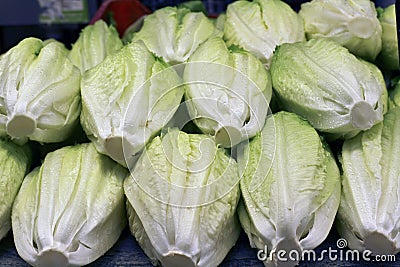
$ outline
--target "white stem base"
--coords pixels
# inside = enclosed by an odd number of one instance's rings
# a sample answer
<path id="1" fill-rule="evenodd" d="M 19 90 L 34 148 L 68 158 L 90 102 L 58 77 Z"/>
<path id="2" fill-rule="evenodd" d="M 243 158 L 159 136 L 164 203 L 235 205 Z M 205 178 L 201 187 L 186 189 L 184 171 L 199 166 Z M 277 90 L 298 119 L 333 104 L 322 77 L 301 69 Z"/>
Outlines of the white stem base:
<path id="1" fill-rule="evenodd" d="M 378 232 L 374 232 L 365 237 L 364 242 L 364 248 L 371 251 L 373 255 L 394 255 L 395 253 L 396 247 L 395 243 L 391 240 L 389 240 L 387 236 Z"/>
<path id="2" fill-rule="evenodd" d="M 376 124 L 379 119 L 379 117 L 377 113 L 369 103 L 365 101 L 360 101 L 356 103 L 355 103 L 351 109 L 350 112 L 351 122 L 353 126 L 354 127 L 361 130 L 367 130 L 371 128 L 372 126 Z"/>
<path id="3" fill-rule="evenodd" d="M 34 132 L 36 128 L 36 120 L 26 115 L 22 114 L 18 115 L 16 115 L 13 117 L 7 122 L 6 129 L 8 135 L 15 138 L 20 138 L 28 136 L 34 133 Z"/>
<path id="4" fill-rule="evenodd" d="M 162 258 L 161 261 L 163 267 L 195 267 L 197 266 L 195 262 L 189 257 L 178 252 L 170 252 Z"/>
<path id="5" fill-rule="evenodd" d="M 215 139 L 216 143 L 226 148 L 232 147 L 236 145 L 241 142 L 242 136 L 241 132 L 235 127 L 231 126 L 223 126 L 217 131 L 215 135 Z"/>
<path id="6" fill-rule="evenodd" d="M 64 267 L 69 266 L 69 261 L 67 256 L 63 253 L 59 251 L 55 250 L 48 250 L 41 252 L 38 256 L 37 262 L 37 266 L 49 267 L 51 266 Z"/>

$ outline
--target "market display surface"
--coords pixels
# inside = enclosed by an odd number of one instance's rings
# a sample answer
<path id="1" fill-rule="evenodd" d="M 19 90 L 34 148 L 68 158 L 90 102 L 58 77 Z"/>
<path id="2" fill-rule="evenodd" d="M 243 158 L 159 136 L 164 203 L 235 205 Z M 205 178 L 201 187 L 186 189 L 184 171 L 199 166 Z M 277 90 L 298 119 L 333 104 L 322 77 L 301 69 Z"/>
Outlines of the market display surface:
<path id="1" fill-rule="evenodd" d="M 194 1 L 155 10 L 121 32 L 113 20 L 98 20 L 84 27 L 71 48 L 55 39 L 26 38 L 0 56 L 0 266 L 199 266 L 398 266 L 400 261 L 400 86 L 398 35 L 395 4 L 380 7 L 368 0 L 315 0 L 304 2 L 298 11 L 282 0 L 240 0 L 228 4 L 224 13 L 208 17 L 202 2 Z"/>

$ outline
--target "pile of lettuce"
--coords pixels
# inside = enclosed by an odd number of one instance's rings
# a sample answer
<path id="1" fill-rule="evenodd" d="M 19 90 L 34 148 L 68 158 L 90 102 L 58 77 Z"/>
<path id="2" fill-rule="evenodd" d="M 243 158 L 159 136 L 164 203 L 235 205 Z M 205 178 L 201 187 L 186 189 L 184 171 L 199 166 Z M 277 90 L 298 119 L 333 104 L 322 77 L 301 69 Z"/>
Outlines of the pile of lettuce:
<path id="1" fill-rule="evenodd" d="M 246 234 L 257 259 L 257 249 L 265 253 L 265 266 L 294 266 L 302 260 L 302 254 L 318 247 L 335 227 L 340 236 L 346 239 L 349 248 L 375 255 L 396 254 L 400 251 L 400 87 L 399 58 L 395 6 L 378 7 L 370 0 L 314 0 L 301 4 L 298 11 L 282 0 L 239 0 L 229 4 L 225 12 L 214 18 L 207 16 L 204 6 L 198 1 L 162 8 L 142 18 L 142 23 L 130 26 L 123 36 L 119 36 L 114 24 L 100 20 L 84 28 L 71 47 L 53 39 L 26 38 L 0 56 L 0 241 L 11 231 L 19 257 L 33 266 L 80 266 L 93 263 L 113 246 L 127 226 L 153 265 L 206 267 L 221 265 L 242 232 Z M 296 256 L 286 261 L 277 255 L 277 251 Z"/>

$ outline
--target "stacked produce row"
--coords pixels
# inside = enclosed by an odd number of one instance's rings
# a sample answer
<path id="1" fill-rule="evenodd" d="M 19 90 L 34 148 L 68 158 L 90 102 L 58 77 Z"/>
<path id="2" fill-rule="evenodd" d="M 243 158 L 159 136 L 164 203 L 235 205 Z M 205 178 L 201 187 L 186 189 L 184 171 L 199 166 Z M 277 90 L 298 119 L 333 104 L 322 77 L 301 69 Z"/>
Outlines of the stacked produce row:
<path id="1" fill-rule="evenodd" d="M 320 245 L 334 226 L 352 249 L 377 255 L 398 253 L 400 249 L 400 104 L 399 62 L 395 7 L 376 8 L 370 0 L 315 0 L 303 3 L 298 13 L 281 0 L 233 1 L 224 13 L 214 20 L 205 15 L 199 2 L 189 2 L 177 7 L 164 7 L 147 16 L 139 29 L 131 27 L 120 37 L 114 27 L 101 20 L 84 28 L 70 50 L 56 40 L 25 39 L 0 57 L 0 239 L 11 229 L 18 254 L 31 266 L 82 266 L 95 261 L 113 246 L 127 225 L 152 263 L 164 266 L 218 266 L 235 244 L 243 228 L 252 248 L 267 249 L 266 266 L 295 265 L 301 258 L 283 260 L 277 257 L 277 251 L 295 252 L 299 255 Z"/>

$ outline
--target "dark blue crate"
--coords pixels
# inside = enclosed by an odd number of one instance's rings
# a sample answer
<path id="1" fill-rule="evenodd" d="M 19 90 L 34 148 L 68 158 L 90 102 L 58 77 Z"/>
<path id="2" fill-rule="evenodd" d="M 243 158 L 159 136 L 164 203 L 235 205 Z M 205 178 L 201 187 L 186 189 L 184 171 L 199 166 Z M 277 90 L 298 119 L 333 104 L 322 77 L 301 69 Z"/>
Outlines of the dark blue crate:
<path id="1" fill-rule="evenodd" d="M 233 0 L 204 0 L 203 3 L 208 13 L 214 15 L 219 14 L 225 11 L 226 7 L 229 3 L 233 2 Z M 175 6 L 186 1 L 180 0 L 142 0 L 141 2 L 147 7 L 153 11 L 163 7 L 170 6 Z"/>

